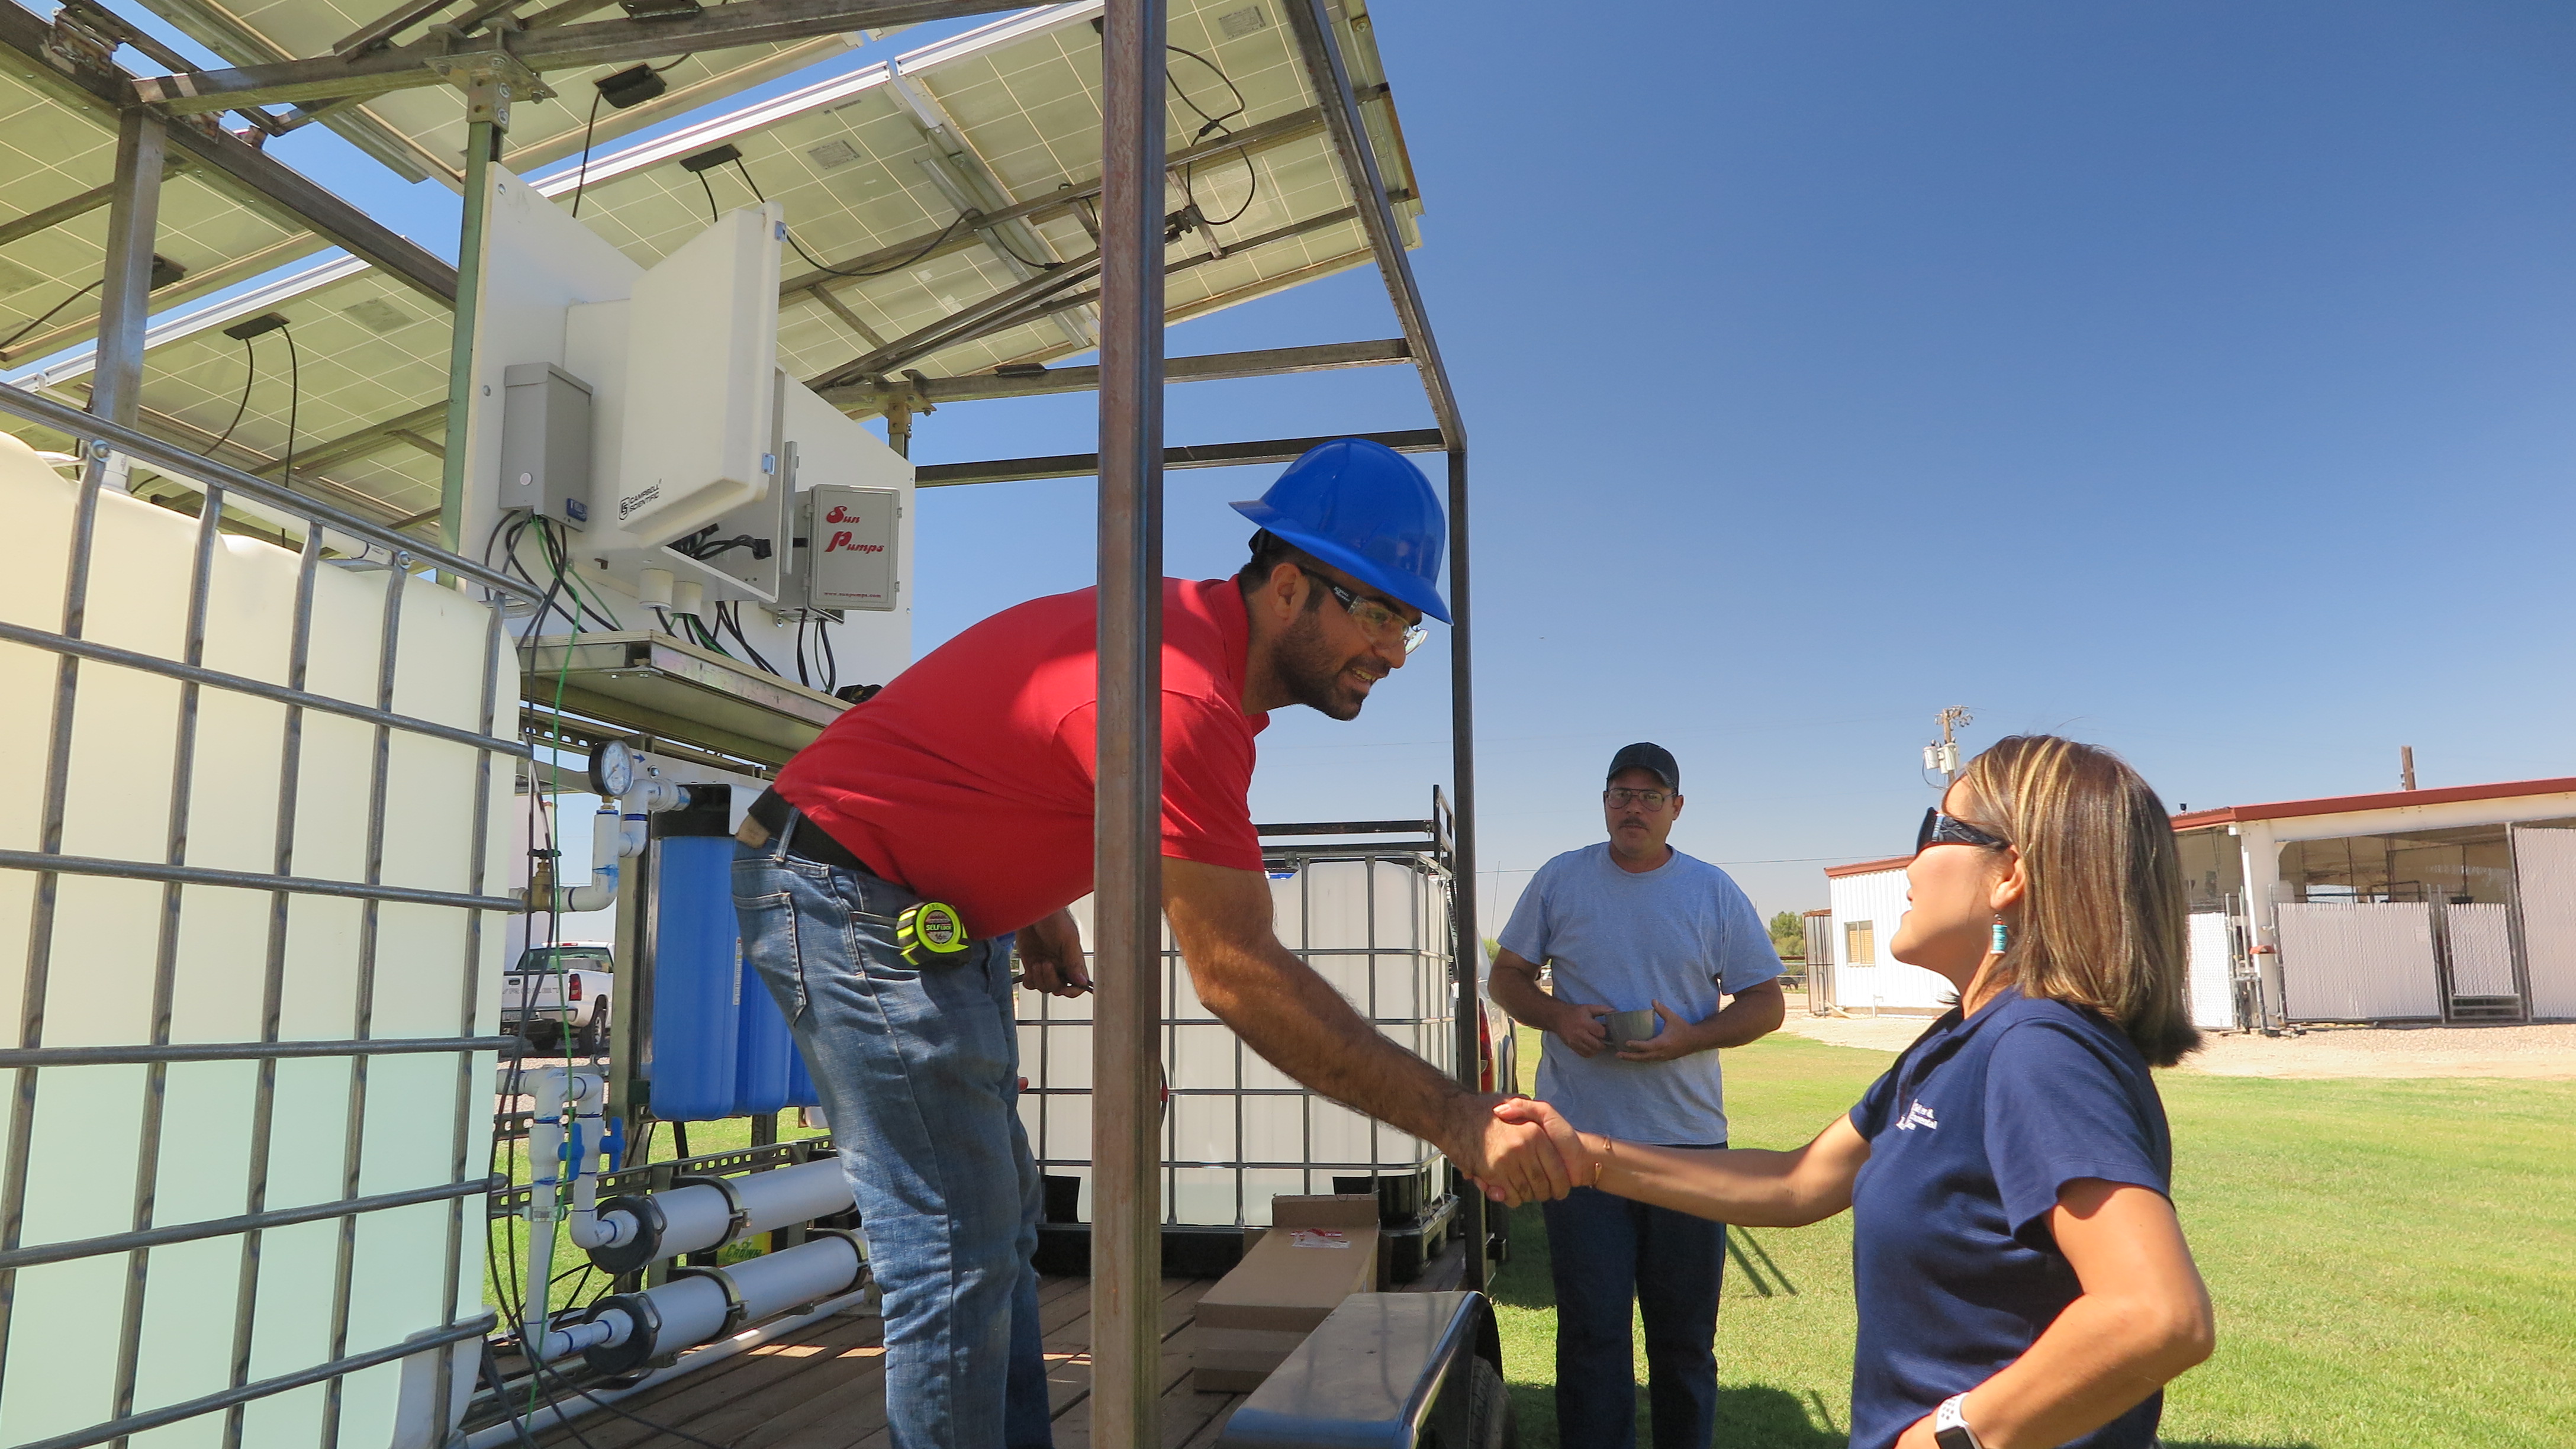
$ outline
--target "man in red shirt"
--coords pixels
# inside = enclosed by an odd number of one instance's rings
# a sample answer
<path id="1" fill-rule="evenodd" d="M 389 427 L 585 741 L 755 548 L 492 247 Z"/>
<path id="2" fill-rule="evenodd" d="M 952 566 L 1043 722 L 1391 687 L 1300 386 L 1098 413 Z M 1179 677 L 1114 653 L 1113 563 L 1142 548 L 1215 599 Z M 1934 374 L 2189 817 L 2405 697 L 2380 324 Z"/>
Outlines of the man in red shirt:
<path id="1" fill-rule="evenodd" d="M 1009 970 L 1015 938 L 1027 985 L 1069 996 L 1090 987 L 1068 905 L 1092 888 L 1097 695 L 1096 590 L 1022 603 L 964 631 L 843 716 L 785 768 L 744 829 L 733 882 L 746 956 L 780 1001 L 815 1077 L 857 1199 L 885 1309 L 889 1422 L 898 1449 L 1029 1449 L 1050 1443 L 1031 1254 L 1042 1207 L 1040 1180 L 1016 1115 L 1016 1037 Z M 1259 525 L 1248 562 L 1233 580 L 1163 582 L 1163 907 L 1202 1002 L 1265 1058 L 1303 1084 L 1437 1144 L 1463 1171 L 1512 1201 L 1563 1196 L 1569 1186 L 1563 1161 L 1539 1128 L 1499 1121 L 1482 1099 L 1383 1036 L 1274 936 L 1271 893 L 1247 802 L 1257 736 L 1272 709 L 1299 703 L 1347 720 L 1423 638 L 1423 616 L 1449 621 L 1436 587 L 1446 522 L 1420 470 L 1380 445 L 1346 438 L 1310 450 L 1257 502 L 1234 505 Z M 945 941 L 928 901 L 954 908 L 969 942 Z"/>

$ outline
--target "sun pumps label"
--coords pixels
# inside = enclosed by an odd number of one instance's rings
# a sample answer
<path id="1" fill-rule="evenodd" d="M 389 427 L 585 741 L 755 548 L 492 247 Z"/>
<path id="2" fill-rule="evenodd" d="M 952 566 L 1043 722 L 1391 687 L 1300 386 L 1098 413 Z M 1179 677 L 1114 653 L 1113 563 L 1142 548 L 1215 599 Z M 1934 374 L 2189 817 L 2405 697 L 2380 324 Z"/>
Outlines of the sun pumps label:
<path id="1" fill-rule="evenodd" d="M 810 520 L 807 537 L 811 570 L 811 607 L 822 609 L 890 611 L 898 607 L 897 563 L 900 494 L 894 490 L 819 485 L 810 491 Z"/>

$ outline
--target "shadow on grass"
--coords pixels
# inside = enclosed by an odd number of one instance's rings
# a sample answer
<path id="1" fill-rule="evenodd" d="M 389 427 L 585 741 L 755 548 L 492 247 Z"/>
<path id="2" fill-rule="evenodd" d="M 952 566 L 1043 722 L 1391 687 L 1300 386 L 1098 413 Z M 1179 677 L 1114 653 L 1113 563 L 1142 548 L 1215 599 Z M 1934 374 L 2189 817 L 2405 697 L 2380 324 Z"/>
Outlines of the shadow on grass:
<path id="1" fill-rule="evenodd" d="M 2182 1441 L 2166 1439 L 2158 1441 L 2162 1449 L 2319 1449 L 2313 1442 L 2275 1443 L 2255 1444 L 2250 1442 L 2230 1440 L 2224 1441 Z"/>
<path id="2" fill-rule="evenodd" d="M 1768 1385 L 1735 1385 L 1720 1388 L 1714 1445 L 1719 1449 L 1846 1449 L 1848 1434 L 1834 1428 L 1839 1419 L 1814 1391 L 1801 1394 Z M 1640 1443 L 1646 1443 L 1644 1420 L 1640 1419 Z"/>

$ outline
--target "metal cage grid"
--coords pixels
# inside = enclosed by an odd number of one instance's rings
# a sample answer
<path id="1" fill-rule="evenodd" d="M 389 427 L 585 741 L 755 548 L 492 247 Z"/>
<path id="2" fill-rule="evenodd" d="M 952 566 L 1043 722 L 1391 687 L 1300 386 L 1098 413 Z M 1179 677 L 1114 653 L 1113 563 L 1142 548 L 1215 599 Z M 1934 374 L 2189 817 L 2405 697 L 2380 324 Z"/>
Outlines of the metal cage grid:
<path id="1" fill-rule="evenodd" d="M 1168 1225 L 1199 1224 L 1200 1216 L 1184 1214 L 1184 1173 L 1219 1172 L 1230 1178 L 1233 1224 L 1258 1225 L 1271 1192 L 1330 1192 L 1333 1177 L 1416 1172 L 1439 1161 L 1437 1149 L 1291 1082 L 1256 1056 L 1196 1000 L 1187 967 L 1166 928 L 1162 944 L 1162 1052 L 1168 1102 L 1162 1124 L 1162 1221 Z M 1420 839 L 1264 847 L 1284 939 L 1293 936 L 1292 954 L 1334 977 L 1333 965 L 1353 963 L 1362 989 L 1351 1005 L 1383 1033 L 1447 1073 L 1456 1071 L 1456 884 L 1449 851 L 1445 801 L 1435 800 L 1436 819 L 1345 826 L 1264 826 L 1264 835 L 1399 830 Z M 1090 998 L 1022 997 L 1023 1117 L 1041 1170 L 1091 1170 L 1088 1060 L 1075 1086 L 1071 1063 L 1056 1060 L 1060 1034 L 1091 1029 Z M 1316 865 L 1357 864 L 1364 884 L 1357 914 L 1366 924 L 1359 943 L 1317 946 L 1310 870 Z M 1283 1100 L 1298 1101 L 1299 1151 L 1295 1158 L 1252 1155 L 1250 1103 Z M 1183 1103 L 1229 1101 L 1234 1151 L 1211 1159 L 1185 1150 Z M 1230 1082 L 1194 1086 L 1174 1074 L 1191 1031 L 1226 1032 Z M 1330 1112 L 1358 1118 L 1368 1149 L 1358 1156 L 1318 1154 L 1318 1117 Z M 1392 982 L 1385 961 L 1410 959 L 1410 1001 L 1381 999 Z M 1393 939 L 1380 939 L 1393 910 L 1404 922 Z M 1387 900 L 1393 872 L 1401 872 L 1403 899 Z"/>
<path id="2" fill-rule="evenodd" d="M 325 1385 L 320 1445 L 337 1449 L 346 1376 L 426 1352 L 434 1355 L 432 1443 L 447 1438 L 455 1344 L 483 1337 L 496 1322 L 489 1312 L 458 1319 L 468 1200 L 490 1190 L 489 1179 L 469 1175 L 475 1115 L 488 1106 L 477 1054 L 499 1052 L 510 1038 L 475 1035 L 483 913 L 519 911 L 519 901 L 486 893 L 493 756 L 530 757 L 528 745 L 495 735 L 503 632 L 499 595 L 535 601 L 534 591 L 492 571 L 270 483 L 40 396 L 0 385 L 0 412 L 84 440 L 59 631 L 0 620 L 0 640 L 57 655 L 36 851 L 0 850 L 0 867 L 35 875 L 19 1041 L 0 1056 L 14 1077 L 5 1162 L 0 1160 L 0 1376 L 6 1376 L 19 1269 L 120 1253 L 127 1257 L 110 1419 L 21 1449 L 76 1449 L 222 1411 L 226 1449 L 242 1444 L 245 1405 L 301 1387 Z M 82 666 L 141 671 L 180 685 L 164 857 L 155 861 L 66 856 L 62 846 Z M 46 1070 L 95 1065 L 145 1066 L 142 1136 L 128 1231 L 31 1247 L 23 1242 L 37 1101 Z M 84 639 L 98 510 L 111 456 L 118 454 L 201 487 L 181 659 L 171 660 Z M 46 1047 L 45 1016 L 53 979 L 59 883 L 66 874 L 160 883 L 150 1041 L 112 1046 Z M 211 688 L 285 706 L 273 869 L 259 873 L 186 864 L 200 697 Z M 229 1387 L 191 1400 L 135 1410 L 150 1256 L 157 1247 L 237 1235 L 241 1262 L 229 1340 Z M 175 1062 L 258 1062 L 244 1211 L 237 1216 L 164 1225 L 154 1220 L 166 1077 Z M 204 666 L 209 590 L 228 496 L 304 522 L 284 686 Z M 192 884 L 269 892 L 260 1040 L 225 1044 L 171 1041 L 184 893 Z M 434 890 L 386 883 L 387 786 L 397 734 L 445 740 L 477 751 L 466 891 Z M 480 593 L 488 613 L 477 729 L 467 730 L 394 711 L 401 602 L 416 565 Z M 438 1201 L 447 1204 L 441 1323 L 399 1342 L 351 1347 L 349 1317 L 361 1215 Z M 452 1052 L 457 1060 L 449 1182 L 361 1196 L 370 1061 L 379 1056 Z M 392 902 L 463 911 L 466 954 L 454 1036 L 379 1039 L 372 1034 L 381 907 Z M 304 715 L 311 710 L 372 725 L 363 875 L 356 881 L 296 875 L 294 854 Z M 249 1379 L 263 1232 L 318 1220 L 338 1223 L 327 1361 L 255 1381 Z M 386 590 L 372 702 L 357 702 L 307 690 L 314 596 L 326 529 L 386 551 Z M 267 1207 L 278 1061 L 319 1057 L 350 1062 L 337 1200 L 284 1209 Z M 341 1040 L 282 1040 L 289 907 L 298 897 L 348 897 L 360 902 L 354 1037 Z"/>

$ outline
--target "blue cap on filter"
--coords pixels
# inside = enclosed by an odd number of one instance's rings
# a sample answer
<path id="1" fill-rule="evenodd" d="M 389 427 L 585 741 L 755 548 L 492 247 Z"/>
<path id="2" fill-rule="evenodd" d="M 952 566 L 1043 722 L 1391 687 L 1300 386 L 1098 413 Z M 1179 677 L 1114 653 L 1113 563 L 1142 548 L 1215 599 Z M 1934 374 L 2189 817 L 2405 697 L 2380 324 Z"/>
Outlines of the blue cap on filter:
<path id="1" fill-rule="evenodd" d="M 1346 437 L 1315 446 L 1294 462 L 1259 500 L 1235 502 L 1232 508 L 1279 538 L 1444 624 L 1452 622 L 1437 587 L 1446 538 L 1445 518 L 1431 484 L 1416 466 L 1383 444 Z"/>

